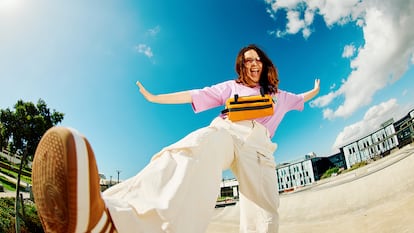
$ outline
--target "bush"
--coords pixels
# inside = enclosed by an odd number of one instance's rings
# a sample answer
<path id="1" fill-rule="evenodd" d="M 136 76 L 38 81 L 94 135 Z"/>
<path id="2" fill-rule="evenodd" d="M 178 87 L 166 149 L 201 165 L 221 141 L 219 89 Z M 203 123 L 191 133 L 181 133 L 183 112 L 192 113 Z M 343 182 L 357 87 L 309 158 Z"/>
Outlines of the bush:
<path id="1" fill-rule="evenodd" d="M 335 168 L 330 168 L 326 171 L 325 172 L 322 176 L 321 179 L 328 178 L 332 176 L 334 174 L 338 174 L 339 170 L 339 168 L 337 167 L 333 167 Z"/>
<path id="2" fill-rule="evenodd" d="M 20 233 L 43 233 L 44 231 L 41 225 L 40 219 L 39 219 L 36 208 L 33 202 L 27 200 L 24 205 L 24 215 L 21 215 L 22 211 L 20 210 L 21 219 L 20 220 Z M 0 209 L 2 210 L 0 213 L 0 232 L 9 233 L 16 233 L 15 226 L 15 215 L 16 217 L 15 210 L 15 198 L 0 198 Z"/>
<path id="3" fill-rule="evenodd" d="M 357 163 L 353 165 L 352 165 L 350 169 L 347 170 L 350 171 L 351 171 L 367 165 L 368 163 L 367 161 L 363 161 L 358 163 Z"/>
<path id="4" fill-rule="evenodd" d="M 15 221 L 14 202 L 14 198 L 0 198 L 0 209 L 2 210 L 0 213 L 0 232 L 15 232 Z"/>

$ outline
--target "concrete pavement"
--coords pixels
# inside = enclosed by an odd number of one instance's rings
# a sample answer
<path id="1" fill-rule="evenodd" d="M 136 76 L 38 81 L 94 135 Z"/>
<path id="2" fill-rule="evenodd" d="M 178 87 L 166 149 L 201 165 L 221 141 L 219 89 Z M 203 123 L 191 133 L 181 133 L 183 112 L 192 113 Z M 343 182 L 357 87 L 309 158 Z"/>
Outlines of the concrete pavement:
<path id="1" fill-rule="evenodd" d="M 394 152 L 384 158 L 359 169 L 322 181 L 317 184 L 289 194 L 281 194 L 280 199 L 280 233 L 323 233 L 327 232 L 344 233 L 368 233 L 372 232 L 381 233 L 414 233 L 414 146 L 410 145 Z M 237 205 L 230 207 L 216 209 L 208 229 L 206 233 L 238 233 L 239 209 Z"/>

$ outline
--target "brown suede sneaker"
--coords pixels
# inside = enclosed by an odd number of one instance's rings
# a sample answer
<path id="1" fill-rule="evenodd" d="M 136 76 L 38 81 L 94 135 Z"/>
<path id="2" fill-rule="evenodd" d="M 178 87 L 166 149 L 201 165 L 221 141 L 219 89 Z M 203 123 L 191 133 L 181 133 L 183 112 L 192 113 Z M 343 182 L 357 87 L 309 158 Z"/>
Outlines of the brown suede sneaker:
<path id="1" fill-rule="evenodd" d="M 71 233 L 96 232 L 116 232 L 108 211 L 101 196 L 98 171 L 94 154 L 88 140 L 75 130 L 63 127 L 53 127 L 44 134 L 36 150 L 34 159 L 32 172 L 33 192 L 36 206 L 45 232 Z"/>

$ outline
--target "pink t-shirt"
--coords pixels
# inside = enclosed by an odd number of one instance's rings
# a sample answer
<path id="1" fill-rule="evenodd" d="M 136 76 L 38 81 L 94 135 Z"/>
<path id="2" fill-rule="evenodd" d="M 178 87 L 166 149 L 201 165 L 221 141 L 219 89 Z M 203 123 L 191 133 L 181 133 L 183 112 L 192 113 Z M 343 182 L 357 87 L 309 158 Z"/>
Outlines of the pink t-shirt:
<path id="1" fill-rule="evenodd" d="M 234 80 L 229 80 L 212 86 L 201 89 L 192 90 L 190 91 L 192 98 L 192 105 L 194 112 L 198 113 L 215 107 L 223 106 L 228 98 L 233 97 L 236 93 L 240 96 L 260 95 L 260 88 L 258 87 L 251 88 L 238 83 Z M 265 117 L 254 119 L 258 122 L 264 125 L 269 131 L 271 137 L 273 137 L 278 126 L 287 112 L 291 110 L 303 110 L 304 106 L 304 99 L 303 95 L 299 95 L 288 92 L 282 90 L 278 90 L 278 93 L 272 95 L 275 102 L 274 113 L 272 116 Z"/>

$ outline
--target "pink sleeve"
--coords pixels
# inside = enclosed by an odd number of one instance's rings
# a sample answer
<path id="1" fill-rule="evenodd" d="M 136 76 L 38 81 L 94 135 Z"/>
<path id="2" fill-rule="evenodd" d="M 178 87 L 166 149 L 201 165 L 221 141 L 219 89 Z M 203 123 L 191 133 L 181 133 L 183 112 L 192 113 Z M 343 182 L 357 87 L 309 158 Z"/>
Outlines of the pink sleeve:
<path id="1" fill-rule="evenodd" d="M 295 94 L 288 92 L 282 91 L 280 97 L 280 101 L 283 101 L 283 107 L 285 108 L 285 112 L 292 110 L 296 110 L 301 111 L 304 109 L 304 96 L 300 94 Z"/>
<path id="2" fill-rule="evenodd" d="M 190 91 L 192 98 L 192 105 L 194 112 L 198 113 L 212 108 L 224 105 L 226 100 L 228 99 L 231 93 L 231 89 L 230 82 L 229 81 L 217 84 L 210 87 L 206 87 L 202 89 L 198 89 Z"/>
<path id="3" fill-rule="evenodd" d="M 299 95 L 284 91 L 279 89 L 275 97 L 275 108 L 274 113 L 271 117 L 265 118 L 261 118 L 257 119 L 259 123 L 261 123 L 266 126 L 272 138 L 279 125 L 287 112 L 294 110 L 302 111 L 304 107 L 304 96 L 300 94 Z"/>

